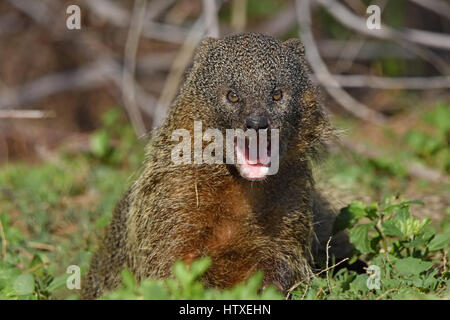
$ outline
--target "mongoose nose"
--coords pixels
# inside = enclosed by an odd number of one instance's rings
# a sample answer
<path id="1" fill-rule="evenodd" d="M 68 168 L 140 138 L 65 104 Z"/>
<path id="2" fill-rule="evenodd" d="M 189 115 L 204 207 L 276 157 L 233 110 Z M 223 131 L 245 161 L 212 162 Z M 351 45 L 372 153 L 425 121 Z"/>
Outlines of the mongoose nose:
<path id="1" fill-rule="evenodd" d="M 267 117 L 263 116 L 261 116 L 253 117 L 255 116 L 246 118 L 245 124 L 247 129 L 252 129 L 257 130 L 262 129 L 266 129 L 270 126 L 269 125 Z"/>

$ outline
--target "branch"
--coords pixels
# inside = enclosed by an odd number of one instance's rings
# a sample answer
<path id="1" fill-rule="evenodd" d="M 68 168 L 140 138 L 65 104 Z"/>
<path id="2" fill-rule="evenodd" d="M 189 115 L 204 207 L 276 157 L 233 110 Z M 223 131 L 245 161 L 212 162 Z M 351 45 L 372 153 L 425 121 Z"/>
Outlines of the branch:
<path id="1" fill-rule="evenodd" d="M 218 22 L 217 13 L 218 12 L 217 7 L 216 0 L 203 0 L 203 13 L 205 21 L 206 27 L 206 36 L 216 38 L 220 37 L 219 36 L 219 26 Z"/>
<path id="2" fill-rule="evenodd" d="M 123 27 L 127 27 L 129 23 L 130 17 L 129 12 L 125 10 L 122 6 L 118 5 L 116 1 L 104 0 L 97 0 L 93 1 L 89 0 L 82 0 L 84 4 L 88 7 L 98 16 L 108 21 L 117 26 Z M 175 3 L 175 0 L 153 0 L 146 8 L 146 14 L 148 19 L 145 23 L 145 25 L 155 19 L 163 12 Z"/>
<path id="3" fill-rule="evenodd" d="M 205 12 L 203 16 L 199 17 L 190 30 L 186 38 L 171 67 L 169 74 L 166 79 L 163 89 L 158 101 L 155 111 L 154 126 L 159 126 L 162 122 L 169 106 L 177 93 L 179 84 L 185 70 L 190 61 L 195 49 L 205 34 L 205 20 L 212 12 Z M 215 13 L 219 10 L 224 1 L 219 1 Z M 213 9 L 204 7 L 204 10 L 211 10 Z"/>
<path id="4" fill-rule="evenodd" d="M 238 32 L 243 32 L 245 29 L 247 22 L 247 13 L 248 1 L 246 0 L 233 0 L 231 4 L 231 25 L 232 29 Z"/>
<path id="5" fill-rule="evenodd" d="M 16 108 L 25 105 L 34 103 L 39 100 L 51 95 L 72 90 L 83 89 L 95 89 L 106 85 L 108 81 L 111 81 L 120 88 L 122 84 L 120 78 L 122 71 L 122 67 L 112 60 L 107 58 L 99 58 L 98 60 L 81 67 L 75 71 L 62 72 L 44 76 L 40 78 L 27 83 L 21 87 L 6 89 L 0 92 L 0 109 L 9 108 Z M 349 87 L 354 88 L 363 87 L 367 87 L 375 89 L 433 89 L 446 88 L 450 87 L 450 77 L 409 78 L 392 78 L 358 75 L 331 75 L 342 87 Z M 143 57 L 137 62 L 138 70 L 144 74 L 148 74 L 160 69 L 167 70 L 174 59 L 174 55 L 156 55 L 152 54 Z M 156 110 L 151 106 L 156 104 L 155 99 L 141 88 L 135 84 L 136 96 L 139 105 L 146 114 L 152 118 L 156 117 Z M 313 80 L 317 83 L 317 79 L 313 76 Z"/>
<path id="6" fill-rule="evenodd" d="M 52 22 L 45 23 L 41 21 L 40 24 L 47 28 L 49 32 L 54 34 L 56 38 L 71 41 L 82 55 L 91 59 L 97 59 L 97 72 L 92 72 L 92 70 L 77 70 L 67 79 L 61 78 L 61 74 L 53 75 L 57 77 L 56 79 L 46 78 L 35 81 L 31 83 L 29 88 L 24 87 L 20 88 L 20 92 L 27 94 L 26 89 L 30 89 L 35 90 L 35 96 L 31 95 L 31 99 L 37 96 L 44 96 L 55 92 L 73 89 L 75 84 L 80 88 L 90 88 L 94 85 L 103 85 L 106 80 L 111 80 L 114 85 L 121 90 L 123 84 L 121 80 L 122 74 L 122 67 L 115 60 L 116 55 L 107 47 L 101 43 L 87 32 L 83 32 L 74 38 L 66 32 L 53 28 Z M 155 117 L 155 108 L 151 107 L 155 105 L 155 98 L 134 82 L 137 102 L 140 108 L 152 117 Z M 16 105 L 23 103 L 23 96 L 18 94 L 19 90 L 7 90 L 5 96 L 0 96 L 0 107 L 5 103 Z M 60 84 L 55 80 L 69 80 Z M 88 77 L 87 81 L 80 81 L 82 77 Z M 111 95 L 116 96 L 113 90 Z M 96 58 L 99 56 L 103 57 L 102 59 Z M 73 80 L 75 83 L 69 83 Z M 87 83 L 91 83 L 90 87 Z M 43 89 L 41 85 L 45 86 Z"/>
<path id="7" fill-rule="evenodd" d="M 327 11 L 341 23 L 349 28 L 372 37 L 375 37 L 387 40 L 394 39 L 400 39 L 415 43 L 420 45 L 432 47 L 441 49 L 450 50 L 450 38 L 448 35 L 426 31 L 405 28 L 399 29 L 393 29 L 385 25 L 381 25 L 381 29 L 375 30 L 371 30 L 367 28 L 365 20 L 349 11 L 347 8 L 340 3 L 334 0 L 317 0 L 317 2 L 323 6 Z"/>
<path id="8" fill-rule="evenodd" d="M 450 20 L 450 5 L 447 3 L 442 1 L 436 0 L 425 0 L 427 1 L 419 0 L 410 0 L 410 1 L 431 11 L 446 18 Z"/>
<path id="9" fill-rule="evenodd" d="M 290 2 L 280 11 L 266 21 L 263 22 L 257 25 L 253 30 L 261 33 L 270 34 L 276 37 L 280 37 L 286 34 L 291 28 L 295 26 L 296 22 L 296 18 L 295 3 Z"/>
<path id="10" fill-rule="evenodd" d="M 18 9 L 27 15 L 31 18 L 38 24 L 48 24 L 50 21 L 51 13 L 46 4 L 41 1 L 16 0 L 8 0 L 10 4 Z"/>
<path id="11" fill-rule="evenodd" d="M 84 89 L 96 87 L 103 84 L 111 71 L 111 66 L 106 60 L 102 59 L 87 65 L 74 71 L 58 73 L 44 76 L 36 80 L 31 81 L 19 88 L 13 89 L 5 89 L 1 91 L 0 98 L 0 109 L 15 107 L 28 104 L 53 94 L 74 89 Z"/>
<path id="12" fill-rule="evenodd" d="M 55 116 L 53 112 L 48 111 L 34 110 L 0 110 L 0 119 L 35 119 L 52 118 Z"/>
<path id="13" fill-rule="evenodd" d="M 0 16 L 0 36 L 4 35 L 8 35 L 13 33 L 17 33 L 23 30 L 25 27 L 24 21 L 19 16 L 16 12 L 10 12 Z"/>
<path id="14" fill-rule="evenodd" d="M 113 24 L 117 26 L 124 27 L 128 26 L 130 17 L 129 13 L 119 5 L 115 2 L 107 0 L 94 0 L 96 1 L 88 0 L 83 0 L 84 5 L 85 5 L 91 9 L 93 13 L 102 18 L 113 23 Z"/>
<path id="15" fill-rule="evenodd" d="M 154 127 L 160 125 L 164 118 L 168 108 L 176 94 L 181 79 L 185 69 L 189 63 L 196 47 L 203 37 L 205 30 L 203 17 L 199 17 L 192 27 L 182 47 L 179 51 L 171 67 L 165 82 L 164 87 L 157 103 L 155 112 L 156 118 L 153 119 Z"/>
<path id="16" fill-rule="evenodd" d="M 338 87 L 357 88 L 361 88 L 365 87 L 375 89 L 384 89 L 388 90 L 405 89 L 423 90 L 436 89 L 450 88 L 450 76 L 422 77 L 406 77 L 408 78 L 398 77 L 394 78 L 360 75 L 331 75 L 335 82 L 328 85 L 334 85 L 338 82 Z M 313 79 L 316 83 L 320 81 Z"/>
<path id="17" fill-rule="evenodd" d="M 2 247 L 1 251 L 2 253 L 2 257 L 3 261 L 6 261 L 7 245 L 7 241 L 5 235 L 4 229 L 3 226 L 1 218 L 0 221 L 0 238 L 2 243 Z"/>
<path id="18" fill-rule="evenodd" d="M 344 47 L 339 56 L 337 62 L 335 66 L 335 72 L 342 73 L 350 69 L 354 62 L 358 54 L 361 50 L 367 40 L 363 35 L 357 34 L 353 42 L 357 44 L 352 45 L 348 42 Z M 350 2 L 356 7 L 359 12 L 365 12 L 365 5 L 360 1 L 355 2 Z M 373 3 L 379 6 L 381 11 L 383 10 L 386 5 L 387 0 L 380 0 Z"/>
<path id="19" fill-rule="evenodd" d="M 331 75 L 326 65 L 321 58 L 312 33 L 310 17 L 310 0 L 296 0 L 296 7 L 297 17 L 300 28 L 300 37 L 307 49 L 306 56 L 319 82 L 323 84 L 328 93 L 345 109 L 354 115 L 364 120 L 374 123 L 381 123 L 385 120 L 384 116 L 370 109 L 356 100 L 341 88 L 339 84 Z"/>
<path id="20" fill-rule="evenodd" d="M 360 33 L 373 37 L 386 40 L 395 40 L 401 45 L 411 50 L 434 66 L 439 71 L 445 74 L 449 73 L 449 68 L 448 64 L 433 52 L 417 46 L 417 44 L 443 49 L 450 50 L 450 37 L 442 34 L 425 31 L 410 29 L 393 29 L 383 24 L 379 30 L 371 30 L 367 28 L 365 20 L 349 11 L 345 6 L 334 0 L 317 0 L 327 11 L 343 25 Z"/>
<path id="21" fill-rule="evenodd" d="M 137 136 L 139 137 L 145 135 L 147 131 L 143 119 L 136 102 L 135 81 L 134 81 L 136 65 L 136 56 L 139 43 L 139 39 L 145 19 L 147 0 L 135 0 L 131 22 L 125 46 L 123 75 L 122 78 L 122 93 L 124 104 L 134 128 Z"/>
<path id="22" fill-rule="evenodd" d="M 176 26 L 154 22 L 152 20 L 158 17 L 161 12 L 162 12 L 172 5 L 176 1 L 172 0 L 168 0 L 164 1 L 152 1 L 149 5 L 147 10 L 147 18 L 142 29 L 142 34 L 144 37 L 161 41 L 174 43 L 176 44 L 183 43 L 186 38 L 188 32 L 186 29 Z M 84 4 L 90 8 L 97 16 L 102 18 L 116 26 L 123 28 L 129 26 L 130 16 L 129 11 L 127 11 L 115 2 L 108 0 L 83 0 Z"/>
<path id="23" fill-rule="evenodd" d="M 47 96 L 67 91 L 79 89 L 92 89 L 104 86 L 108 81 L 112 81 L 120 89 L 122 84 L 121 78 L 122 72 L 122 67 L 111 58 L 99 58 L 98 60 L 73 71 L 52 74 L 32 81 L 18 88 L 12 88 L 6 89 L 0 92 L 0 109 L 9 108 L 16 108 L 43 98 Z M 139 86 L 135 84 L 136 95 L 139 106 L 151 117 L 155 117 L 155 110 L 151 106 L 155 104 L 155 99 Z"/>
<path id="24" fill-rule="evenodd" d="M 324 269 L 312 275 L 307 278 L 301 280 L 295 284 L 290 288 L 289 288 L 286 299 L 288 299 L 292 291 L 296 289 L 297 287 L 303 283 L 308 281 L 315 277 L 316 277 L 324 272 L 328 272 L 328 271 L 349 260 L 349 258 L 345 258 L 340 261 L 329 267 L 327 267 Z M 308 0 L 307 0 L 305 1 L 310 1 Z"/>
<path id="25" fill-rule="evenodd" d="M 188 35 L 189 31 L 184 28 L 167 24 L 158 23 L 154 22 L 147 22 L 143 29 L 142 33 L 146 38 L 155 40 L 177 44 L 182 44 L 185 40 Z"/>
<path id="26" fill-rule="evenodd" d="M 366 41 L 361 49 L 358 53 L 355 58 L 361 60 L 367 60 L 387 58 L 391 58 L 412 59 L 416 56 L 408 50 L 393 43 L 377 41 Z M 360 47 L 360 40 L 353 40 L 345 41 L 328 39 L 322 40 L 318 39 L 318 44 L 322 57 L 327 58 L 333 58 L 348 59 L 348 57 L 344 55 L 341 56 L 341 52 L 347 48 L 352 51 Z"/>

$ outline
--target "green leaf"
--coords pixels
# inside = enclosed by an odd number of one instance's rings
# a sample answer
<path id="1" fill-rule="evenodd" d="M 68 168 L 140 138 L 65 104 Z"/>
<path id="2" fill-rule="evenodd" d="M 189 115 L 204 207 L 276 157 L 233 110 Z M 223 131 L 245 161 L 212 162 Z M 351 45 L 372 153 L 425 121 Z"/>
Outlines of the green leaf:
<path id="1" fill-rule="evenodd" d="M 439 234 L 435 236 L 428 245 L 428 248 L 430 251 L 434 251 L 438 250 L 443 249 L 450 246 L 450 234 Z"/>
<path id="2" fill-rule="evenodd" d="M 109 150 L 109 140 L 110 138 L 108 132 L 104 130 L 102 130 L 95 132 L 91 137 L 90 142 L 90 146 L 92 153 L 96 156 L 101 158 L 106 156 Z"/>
<path id="3" fill-rule="evenodd" d="M 424 245 L 426 241 L 424 239 L 418 238 L 411 241 L 405 242 L 403 244 L 404 247 L 409 248 L 419 248 L 423 245 Z"/>
<path id="4" fill-rule="evenodd" d="M 364 294 L 368 292 L 367 282 L 368 276 L 367 274 L 361 274 L 356 276 L 355 280 L 353 280 L 350 284 L 350 290 L 354 291 L 356 293 L 362 292 Z"/>
<path id="5" fill-rule="evenodd" d="M 162 281 L 153 281 L 149 280 L 151 281 L 147 281 L 142 284 L 143 298 L 147 300 L 166 300 L 170 299 L 170 294 L 168 290 L 164 285 Z"/>
<path id="6" fill-rule="evenodd" d="M 445 102 L 439 102 L 434 110 L 425 114 L 424 116 L 424 120 L 432 124 L 436 127 L 445 132 L 445 131 L 450 130 L 450 109 L 448 105 L 447 106 Z"/>
<path id="7" fill-rule="evenodd" d="M 423 261 L 419 259 L 411 257 L 407 257 L 407 258 L 397 260 L 395 263 L 395 267 L 400 274 L 405 275 L 418 275 L 423 272 L 431 268 L 433 265 L 431 262 Z"/>
<path id="8" fill-rule="evenodd" d="M 436 269 L 428 275 L 424 281 L 423 285 L 425 288 L 429 288 L 433 290 L 436 288 L 440 281 L 440 280 L 436 278 L 436 274 L 437 275 L 439 271 L 436 267 Z"/>
<path id="9" fill-rule="evenodd" d="M 125 287 L 132 289 L 135 287 L 135 283 L 136 283 L 133 275 L 129 270 L 125 269 L 124 268 L 121 272 L 121 274 Z"/>
<path id="10" fill-rule="evenodd" d="M 69 276 L 68 274 L 64 274 L 62 275 L 57 277 L 53 279 L 51 283 L 49 284 L 48 289 L 51 292 L 61 289 L 66 287 L 67 279 Z"/>
<path id="11" fill-rule="evenodd" d="M 424 202 L 417 200 L 411 200 L 407 201 L 404 201 L 400 203 L 400 205 L 405 206 L 409 206 L 413 204 L 418 205 L 424 206 L 425 204 Z"/>
<path id="12" fill-rule="evenodd" d="M 445 214 L 449 216 L 450 216 L 450 207 L 448 207 L 447 209 L 446 207 Z"/>
<path id="13" fill-rule="evenodd" d="M 391 220 L 388 220 L 382 224 L 383 228 L 383 231 L 386 235 L 399 237 L 400 238 L 404 237 L 404 235 L 402 231 L 398 227 L 396 222 Z"/>
<path id="14" fill-rule="evenodd" d="M 191 266 L 191 271 L 193 274 L 195 278 L 197 278 L 207 271 L 211 264 L 212 263 L 211 258 L 207 257 L 203 257 L 193 262 Z"/>
<path id="15" fill-rule="evenodd" d="M 350 238 L 350 242 L 355 245 L 355 248 L 364 254 L 374 252 L 371 246 L 370 240 L 369 237 L 369 232 L 373 227 L 375 222 L 371 222 L 373 223 L 364 224 L 357 226 L 354 228 L 350 230 L 349 234 Z"/>
<path id="16" fill-rule="evenodd" d="M 437 229 L 432 226 L 428 224 L 423 229 L 422 239 L 426 241 L 430 240 L 436 233 L 437 235 Z"/>
<path id="17" fill-rule="evenodd" d="M 22 295 L 28 295 L 33 293 L 34 291 L 35 286 L 34 277 L 32 274 L 28 273 L 27 274 L 23 274 L 17 277 L 15 281 L 14 280 L 13 288 L 17 295 L 21 296 Z"/>
<path id="18" fill-rule="evenodd" d="M 383 209 L 384 212 L 388 213 L 397 209 L 404 208 L 406 208 L 408 211 L 409 206 L 413 204 L 420 205 L 424 205 L 424 203 L 420 201 L 414 200 L 410 200 L 412 201 L 404 201 L 400 203 L 390 205 Z"/>
<path id="19" fill-rule="evenodd" d="M 405 206 L 407 207 L 400 207 L 396 213 L 395 215 L 395 219 L 402 220 L 400 221 L 405 221 L 409 219 L 411 216 L 409 211 L 409 207 Z"/>
<path id="20" fill-rule="evenodd" d="M 102 122 L 104 126 L 109 127 L 113 126 L 116 122 L 119 117 L 119 110 L 115 109 L 110 109 L 112 110 L 109 110 L 102 115 Z"/>
<path id="21" fill-rule="evenodd" d="M 366 216 L 366 205 L 359 201 L 353 201 L 350 205 L 341 209 L 339 214 L 338 214 L 334 223 L 333 230 L 333 234 L 336 234 L 341 231 L 345 229 L 353 227 L 360 219 Z"/>

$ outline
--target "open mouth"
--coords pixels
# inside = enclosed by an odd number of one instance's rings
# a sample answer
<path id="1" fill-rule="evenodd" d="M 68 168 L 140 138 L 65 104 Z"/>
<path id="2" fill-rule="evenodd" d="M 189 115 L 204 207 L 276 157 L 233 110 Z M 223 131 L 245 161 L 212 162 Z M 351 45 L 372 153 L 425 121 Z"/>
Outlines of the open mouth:
<path id="1" fill-rule="evenodd" d="M 238 163 L 237 167 L 242 177 L 248 180 L 253 181 L 261 180 L 267 177 L 271 163 L 271 147 L 269 138 L 266 143 L 260 143 L 260 138 L 255 139 L 257 143 L 251 144 L 249 139 L 247 137 L 242 142 L 246 143 L 235 143 L 235 151 Z"/>

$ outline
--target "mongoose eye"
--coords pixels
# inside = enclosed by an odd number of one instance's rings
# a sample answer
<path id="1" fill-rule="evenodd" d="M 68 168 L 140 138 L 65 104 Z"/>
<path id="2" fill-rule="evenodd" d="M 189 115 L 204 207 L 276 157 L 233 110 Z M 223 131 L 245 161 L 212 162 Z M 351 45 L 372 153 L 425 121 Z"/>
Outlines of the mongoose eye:
<path id="1" fill-rule="evenodd" d="M 227 98 L 231 103 L 235 103 L 239 101 L 239 98 L 235 92 L 231 91 L 230 90 L 227 94 Z"/>
<path id="2" fill-rule="evenodd" d="M 274 91 L 273 94 L 273 99 L 274 101 L 278 101 L 281 100 L 283 95 L 282 96 L 282 91 L 278 89 Z"/>

